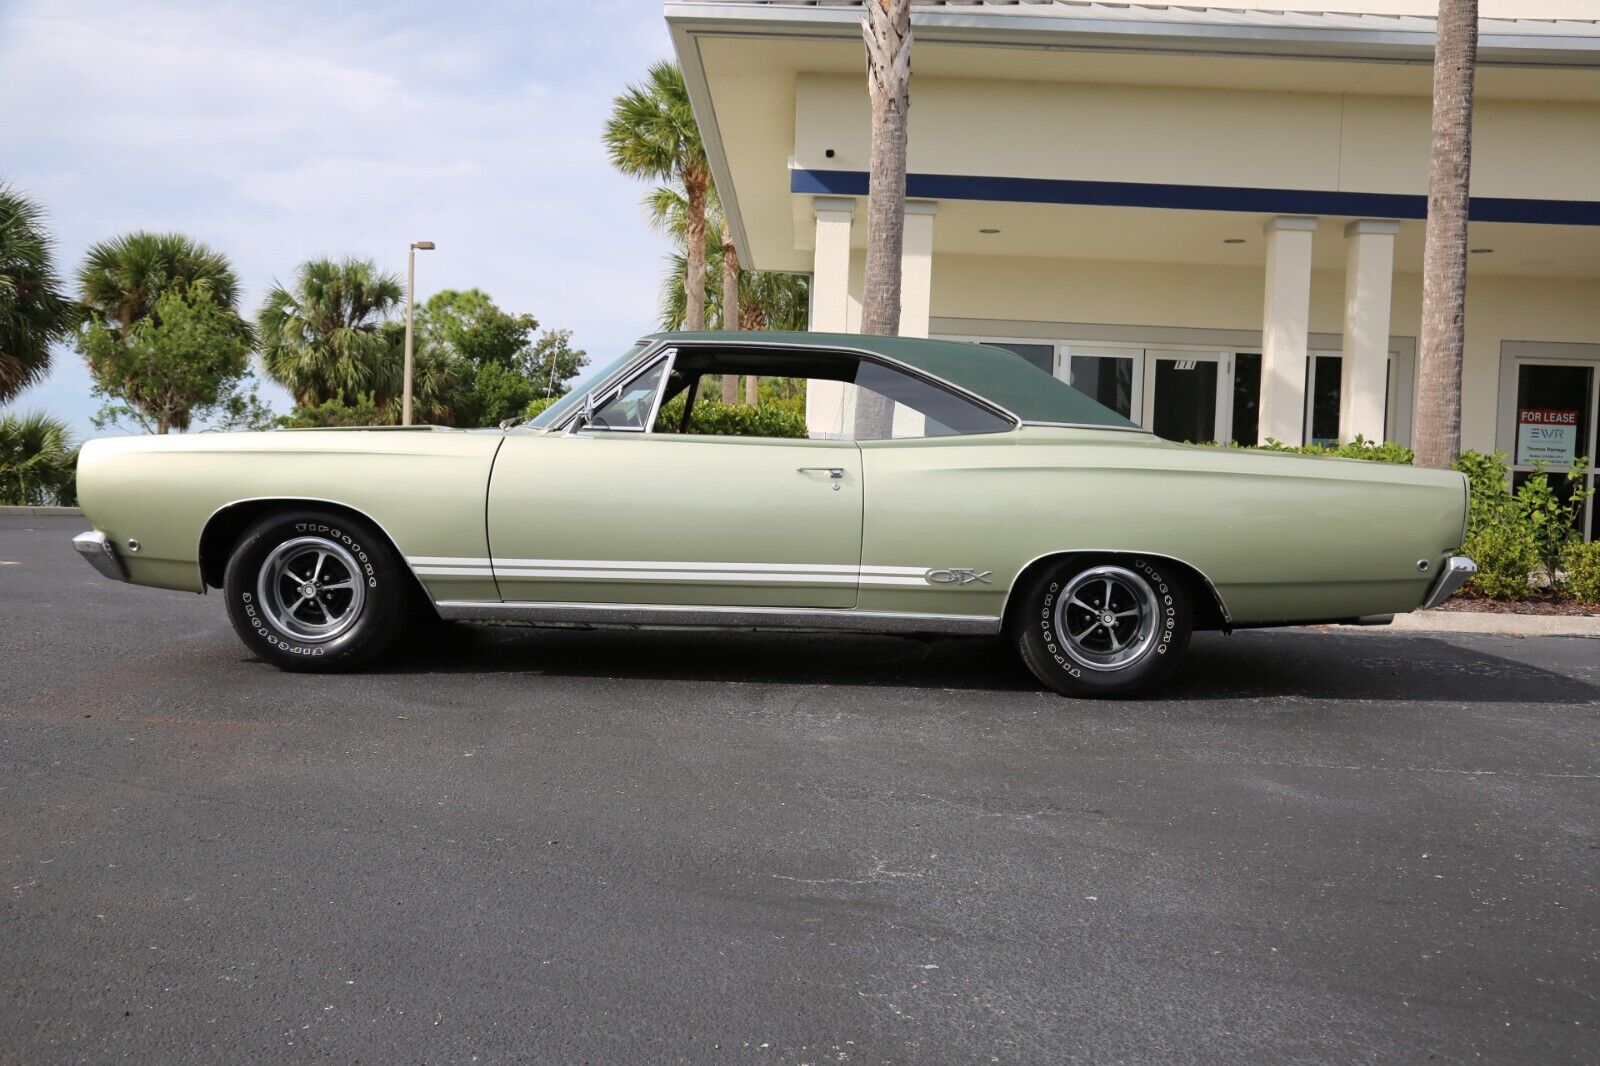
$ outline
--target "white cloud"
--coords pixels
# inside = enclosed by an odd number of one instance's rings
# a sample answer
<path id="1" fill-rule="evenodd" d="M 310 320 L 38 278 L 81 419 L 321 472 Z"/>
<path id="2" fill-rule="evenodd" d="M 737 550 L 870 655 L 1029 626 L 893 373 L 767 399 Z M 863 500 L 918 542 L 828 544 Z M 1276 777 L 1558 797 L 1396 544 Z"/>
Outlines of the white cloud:
<path id="1" fill-rule="evenodd" d="M 314 255 L 365 255 L 400 271 L 409 240 L 435 239 L 440 249 L 418 259 L 418 291 L 477 285 L 509 308 L 535 312 L 546 325 L 574 328 L 577 342 L 598 354 L 617 349 L 653 327 L 663 247 L 636 207 L 644 188 L 610 171 L 598 135 L 612 96 L 670 49 L 657 0 L 489 5 L 379 4 L 341 12 L 310 2 L 216 5 L 160 0 L 96 3 L 40 0 L 0 15 L 0 124 L 7 147 L 4 175 L 43 201 L 60 237 L 63 273 L 72 273 L 88 243 L 134 229 L 180 229 L 228 253 L 241 275 L 247 310 L 256 308 L 273 279 L 288 280 L 299 262 Z M 63 406 L 87 432 L 86 378 L 74 352 L 64 351 L 51 382 L 21 397 L 18 406 Z"/>

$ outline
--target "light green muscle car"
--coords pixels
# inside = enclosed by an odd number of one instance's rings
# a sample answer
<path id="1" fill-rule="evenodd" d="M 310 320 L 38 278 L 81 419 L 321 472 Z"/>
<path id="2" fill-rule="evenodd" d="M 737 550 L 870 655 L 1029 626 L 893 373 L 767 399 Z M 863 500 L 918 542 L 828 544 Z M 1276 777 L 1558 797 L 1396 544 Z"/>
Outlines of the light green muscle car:
<path id="1" fill-rule="evenodd" d="M 1442 601 L 1476 569 L 1455 551 L 1464 537 L 1468 487 L 1460 474 L 1382 464 L 1175 444 L 1156 438 L 1006 350 L 971 344 L 854 335 L 674 332 L 646 338 L 526 426 L 486 432 L 423 427 L 119 438 L 88 443 L 79 462 L 79 495 L 93 527 L 75 545 L 103 574 L 137 584 L 199 592 L 221 588 L 236 631 L 259 656 L 288 670 L 345 670 L 368 662 L 391 646 L 407 621 L 468 620 L 1005 635 L 1042 682 L 1063 694 L 1124 695 L 1165 678 L 1186 648 L 1192 630 L 1378 620 Z M 696 399 L 724 374 L 781 378 L 807 390 L 808 439 L 690 433 Z"/>

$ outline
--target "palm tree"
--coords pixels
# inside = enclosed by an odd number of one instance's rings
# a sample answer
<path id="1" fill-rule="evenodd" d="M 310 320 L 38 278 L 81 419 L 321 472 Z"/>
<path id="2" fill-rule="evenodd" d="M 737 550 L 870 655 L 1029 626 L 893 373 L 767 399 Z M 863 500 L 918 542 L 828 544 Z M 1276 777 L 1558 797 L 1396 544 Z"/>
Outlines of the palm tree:
<path id="1" fill-rule="evenodd" d="M 238 284 L 236 275 L 224 254 L 183 234 L 137 231 L 91 245 L 77 276 L 82 315 L 77 343 L 100 387 L 122 398 L 163 394 L 166 386 L 136 379 L 114 357 L 122 346 L 134 343 L 138 330 L 161 325 L 157 307 L 168 294 L 210 301 L 227 314 L 228 326 L 246 350 L 254 344 L 254 330 L 237 312 Z M 187 430 L 189 423 L 189 407 L 171 408 L 162 403 L 159 416 L 150 411 L 164 434 L 169 428 Z"/>
<path id="2" fill-rule="evenodd" d="M 649 68 L 644 83 L 630 86 L 614 100 L 612 113 L 605 125 L 602 137 L 614 166 L 624 174 L 649 180 L 676 183 L 684 194 L 686 206 L 686 304 L 685 327 L 693 331 L 705 328 L 707 202 L 711 186 L 711 175 L 699 129 L 692 111 L 680 67 L 670 61 L 660 61 Z"/>
<path id="3" fill-rule="evenodd" d="M 301 407 L 314 407 L 342 395 L 351 399 L 371 394 L 383 406 L 401 390 L 403 329 L 391 317 L 405 298 L 397 275 L 381 272 L 370 259 L 347 258 L 340 261 L 317 259 L 300 264 L 292 290 L 275 283 L 258 315 L 262 364 L 266 374 L 284 386 Z"/>
<path id="4" fill-rule="evenodd" d="M 862 26 L 866 46 L 871 118 L 867 243 L 861 327 L 863 334 L 897 335 L 900 316 L 901 262 L 903 246 L 911 47 L 910 0 L 867 0 Z M 856 390 L 856 437 L 870 439 L 889 435 L 891 414 L 887 400 L 867 390 Z"/>
<path id="5" fill-rule="evenodd" d="M 721 316 L 724 329 L 739 329 L 740 291 L 740 265 L 736 249 L 732 241 L 725 212 L 720 220 L 721 292 L 722 301 Z M 731 405 L 738 401 L 738 382 L 735 375 L 724 375 L 722 385 L 722 396 L 724 404 Z M 754 406 L 757 387 L 755 377 L 748 377 L 746 386 L 748 402 Z"/>
<path id="6" fill-rule="evenodd" d="M 11 505 L 72 504 L 75 500 L 75 474 L 77 451 L 68 428 L 64 422 L 40 413 L 24 414 L 0 413 L 0 504 Z"/>
<path id="7" fill-rule="evenodd" d="M 51 344 L 67 335 L 74 321 L 73 305 L 60 291 L 60 280 L 54 269 L 52 238 L 44 227 L 43 213 L 37 204 L 5 185 L 0 185 L 0 404 L 8 401 L 49 372 Z"/>
<path id="8" fill-rule="evenodd" d="M 1424 261 L 1424 285 L 1419 364 L 1419 395 L 1415 461 L 1418 466 L 1448 468 L 1459 456 L 1469 194 L 1474 83 L 1477 42 L 1477 0 L 1440 0 L 1433 77 L 1432 141 Z"/>
<path id="9" fill-rule="evenodd" d="M 869 92 L 872 114 L 866 256 L 861 329 L 863 333 L 890 335 L 898 333 L 900 313 L 901 265 L 903 245 L 910 71 L 912 36 L 909 0 L 867 0 L 862 26 L 866 44 Z"/>
<path id="10" fill-rule="evenodd" d="M 733 265 L 737 284 L 732 302 L 723 300 L 730 278 L 727 255 L 732 247 L 708 235 L 727 232 L 720 204 L 713 187 L 709 192 L 706 250 L 708 273 L 706 299 L 707 319 L 720 329 L 759 330 L 805 330 L 809 307 L 809 279 L 807 275 L 742 269 L 734 254 Z M 662 186 L 648 194 L 643 203 L 654 227 L 682 246 L 687 236 L 685 196 L 674 188 Z M 663 330 L 685 329 L 687 256 L 681 251 L 668 256 L 668 270 L 663 282 L 660 323 Z M 745 403 L 755 405 L 759 379 L 748 377 L 745 382 Z M 736 385 L 723 382 L 724 402 L 733 403 L 737 398 Z"/>
<path id="11" fill-rule="evenodd" d="M 224 254 L 179 233 L 152 233 L 140 231 L 98 243 L 88 249 L 85 262 L 78 272 L 80 300 L 90 319 L 117 334 L 149 316 L 158 297 L 171 286 L 185 293 L 191 285 L 203 280 L 209 284 L 212 299 L 221 307 L 237 311 L 238 281 Z M 240 325 L 248 333 L 248 322 Z"/>

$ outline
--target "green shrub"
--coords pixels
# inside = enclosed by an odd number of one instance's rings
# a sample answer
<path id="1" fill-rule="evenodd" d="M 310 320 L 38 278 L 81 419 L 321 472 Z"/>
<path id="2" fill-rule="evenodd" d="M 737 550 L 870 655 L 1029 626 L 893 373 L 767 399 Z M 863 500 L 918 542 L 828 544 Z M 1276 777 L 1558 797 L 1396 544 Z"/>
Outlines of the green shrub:
<path id="1" fill-rule="evenodd" d="M 1464 553 L 1476 562 L 1479 569 L 1469 584 L 1472 589 L 1487 597 L 1502 600 L 1525 599 L 1529 588 L 1529 576 L 1538 563 L 1538 550 L 1532 538 L 1520 523 L 1509 522 L 1489 526 L 1469 535 L 1463 546 Z"/>
<path id="2" fill-rule="evenodd" d="M 524 408 L 520 417 L 524 421 L 532 420 L 559 400 L 561 396 L 545 396 L 533 399 Z"/>
<path id="3" fill-rule="evenodd" d="M 0 505 L 72 505 L 76 503 L 76 468 L 78 451 L 66 422 L 41 413 L 7 413 L 0 414 Z"/>
<path id="4" fill-rule="evenodd" d="M 726 405 L 711 397 L 701 397 L 694 403 L 688 433 L 701 435 L 748 436 L 805 439 L 808 433 L 804 414 L 790 407 L 765 404 L 755 407 L 740 405 Z M 684 398 L 678 397 L 663 405 L 656 424 L 661 431 L 675 432 L 683 419 Z"/>
<path id="5" fill-rule="evenodd" d="M 1221 445 L 1225 447 L 1290 453 L 1322 457 L 1350 458 L 1407 465 L 1413 462 L 1414 454 L 1412 450 L 1393 442 L 1373 442 L 1357 436 L 1352 442 L 1335 445 L 1310 444 L 1302 445 L 1290 445 L 1269 437 L 1266 443 L 1257 445 L 1243 445 L 1229 442 Z"/>
<path id="6" fill-rule="evenodd" d="M 1568 546 L 1580 540 L 1579 517 L 1583 506 L 1593 491 L 1582 487 L 1587 470 L 1587 458 L 1578 458 L 1566 473 L 1570 488 L 1566 499 L 1562 499 L 1553 486 L 1542 464 L 1535 464 L 1534 473 L 1517 489 L 1514 510 L 1537 547 L 1540 563 L 1553 579 Z"/>
<path id="7" fill-rule="evenodd" d="M 1562 588 L 1570 597 L 1587 604 L 1600 605 L 1600 541 L 1585 543 L 1576 541 L 1567 547 L 1563 560 L 1566 577 Z"/>
<path id="8" fill-rule="evenodd" d="M 362 394 L 352 403 L 346 401 L 341 391 L 337 396 L 318 405 L 309 407 L 297 405 L 290 414 L 277 419 L 277 427 L 287 429 L 360 427 L 392 424 L 392 418 L 376 403 L 373 394 Z"/>
<path id="9" fill-rule="evenodd" d="M 1485 529 L 1512 521 L 1511 512 L 1513 501 L 1509 488 L 1509 475 L 1505 454 L 1500 452 L 1489 454 L 1468 451 L 1462 453 L 1453 465 L 1453 469 L 1465 475 L 1469 486 L 1469 510 L 1468 531 L 1469 537 Z"/>

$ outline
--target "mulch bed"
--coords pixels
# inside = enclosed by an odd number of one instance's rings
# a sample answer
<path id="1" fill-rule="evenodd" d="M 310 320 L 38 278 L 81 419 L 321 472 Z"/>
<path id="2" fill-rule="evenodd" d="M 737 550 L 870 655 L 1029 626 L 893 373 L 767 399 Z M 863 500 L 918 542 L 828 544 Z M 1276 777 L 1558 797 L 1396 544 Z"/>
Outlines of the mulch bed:
<path id="1" fill-rule="evenodd" d="M 1531 590 L 1526 600 L 1518 602 L 1497 601 L 1466 590 L 1456 594 L 1433 611 L 1483 612 L 1508 614 L 1600 617 L 1600 608 L 1561 597 L 1548 590 Z"/>

